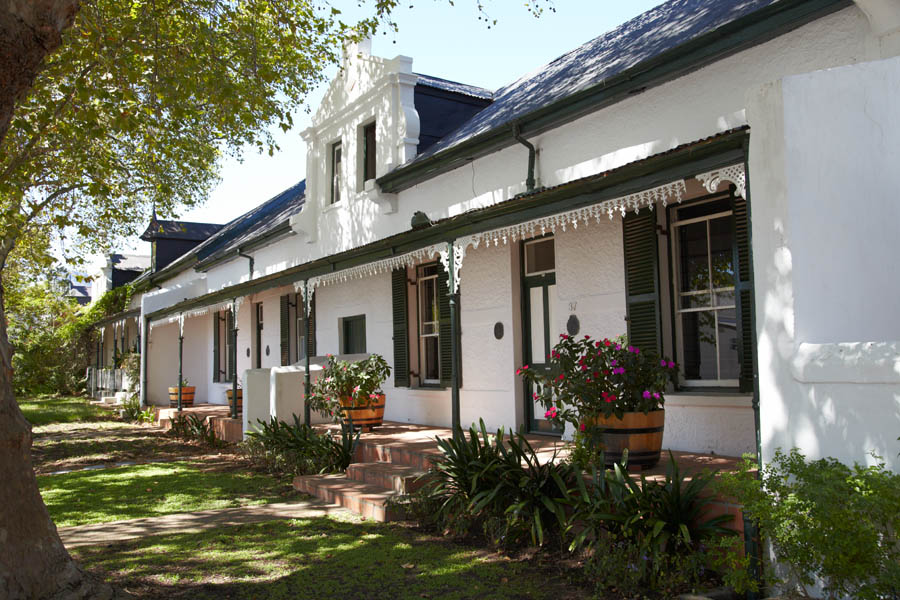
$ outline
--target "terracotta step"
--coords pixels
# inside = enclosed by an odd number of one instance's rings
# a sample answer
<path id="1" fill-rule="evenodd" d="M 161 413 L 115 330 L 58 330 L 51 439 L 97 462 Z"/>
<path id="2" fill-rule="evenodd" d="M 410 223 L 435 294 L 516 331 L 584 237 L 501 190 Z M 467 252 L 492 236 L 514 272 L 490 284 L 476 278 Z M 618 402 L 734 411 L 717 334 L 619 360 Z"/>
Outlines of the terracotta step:
<path id="1" fill-rule="evenodd" d="M 433 441 L 421 443 L 386 442 L 376 439 L 372 440 L 360 439 L 357 445 L 354 459 L 360 463 L 373 463 L 377 462 L 408 466 L 423 472 L 428 470 L 433 458 L 441 454 Z"/>
<path id="2" fill-rule="evenodd" d="M 426 472 L 413 466 L 383 462 L 363 462 L 350 464 L 347 469 L 347 477 L 352 480 L 377 486 L 384 489 L 392 490 L 400 494 L 412 493 L 420 488 L 425 482 L 425 478 L 420 478 Z"/>
<path id="3" fill-rule="evenodd" d="M 375 485 L 353 480 L 342 474 L 332 474 L 330 475 L 312 475 L 295 477 L 293 481 L 293 487 L 299 491 L 315 496 L 331 504 L 336 504 L 372 520 L 383 522 L 398 520 L 403 512 L 395 508 L 387 506 L 389 500 L 397 497 L 399 493 Z"/>

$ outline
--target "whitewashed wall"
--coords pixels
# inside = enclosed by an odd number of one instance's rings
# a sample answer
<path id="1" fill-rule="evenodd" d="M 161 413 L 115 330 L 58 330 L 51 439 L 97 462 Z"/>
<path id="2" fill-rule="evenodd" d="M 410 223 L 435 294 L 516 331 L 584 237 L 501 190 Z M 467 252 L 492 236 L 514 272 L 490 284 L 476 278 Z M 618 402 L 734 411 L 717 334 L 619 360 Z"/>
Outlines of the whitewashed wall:
<path id="1" fill-rule="evenodd" d="M 900 59 L 892 59 L 789 77 L 762 87 L 751 97 L 750 119 L 753 130 L 750 153 L 763 455 L 768 460 L 777 448 L 799 447 L 810 457 L 833 456 L 847 462 L 873 462 L 872 450 L 897 470 L 900 426 L 900 321 L 896 308 L 900 287 L 896 258 L 900 213 L 896 190 L 900 189 L 900 115 L 896 106 L 900 91 Z"/>

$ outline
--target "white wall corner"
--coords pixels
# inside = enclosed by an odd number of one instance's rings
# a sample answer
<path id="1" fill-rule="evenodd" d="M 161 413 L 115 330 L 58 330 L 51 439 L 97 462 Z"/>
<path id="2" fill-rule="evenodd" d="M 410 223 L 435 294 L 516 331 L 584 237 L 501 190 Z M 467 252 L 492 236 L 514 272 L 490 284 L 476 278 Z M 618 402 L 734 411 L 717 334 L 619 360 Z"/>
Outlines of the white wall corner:
<path id="1" fill-rule="evenodd" d="M 386 193 L 382 192 L 374 179 L 370 179 L 365 182 L 365 193 L 369 201 L 379 206 L 382 214 L 392 214 L 397 212 L 398 202 L 398 195 L 394 193 Z"/>
<path id="2" fill-rule="evenodd" d="M 900 31 L 900 2 L 897 0 L 854 0 L 855 3 L 866 16 L 875 35 L 882 36 Z"/>
<path id="3" fill-rule="evenodd" d="M 317 241 L 318 210 L 316 208 L 316 202 L 307 195 L 307 200 L 300 212 L 295 214 L 290 217 L 290 225 L 292 230 L 296 233 L 303 236 L 307 243 L 313 243 Z"/>

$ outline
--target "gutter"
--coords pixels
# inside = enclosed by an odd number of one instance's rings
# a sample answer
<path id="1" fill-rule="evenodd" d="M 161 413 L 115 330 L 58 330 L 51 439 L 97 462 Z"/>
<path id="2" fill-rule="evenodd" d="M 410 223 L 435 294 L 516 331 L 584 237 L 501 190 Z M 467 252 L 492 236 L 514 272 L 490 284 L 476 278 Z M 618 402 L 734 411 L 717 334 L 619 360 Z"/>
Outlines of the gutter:
<path id="1" fill-rule="evenodd" d="M 589 205 L 666 183 L 672 180 L 731 165 L 744 160 L 744 142 L 748 133 L 746 127 L 661 154 L 573 182 L 529 194 L 523 194 L 503 203 L 443 220 L 423 229 L 409 230 L 336 255 L 325 257 L 275 273 L 200 296 L 151 313 L 147 317 L 152 320 L 273 288 L 291 284 L 297 281 L 402 254 L 436 243 L 444 243 L 478 231 L 487 231 L 510 224 Z"/>
<path id="2" fill-rule="evenodd" d="M 852 0 L 781 0 L 638 64 L 593 86 L 522 116 L 517 121 L 521 135 L 534 136 L 626 99 L 647 89 L 678 78 L 712 63 L 769 40 L 853 4 Z M 508 135 L 506 123 L 428 157 L 400 167 L 376 180 L 383 193 L 397 193 L 442 173 L 455 169 L 475 159 L 508 147 L 515 143 Z"/>

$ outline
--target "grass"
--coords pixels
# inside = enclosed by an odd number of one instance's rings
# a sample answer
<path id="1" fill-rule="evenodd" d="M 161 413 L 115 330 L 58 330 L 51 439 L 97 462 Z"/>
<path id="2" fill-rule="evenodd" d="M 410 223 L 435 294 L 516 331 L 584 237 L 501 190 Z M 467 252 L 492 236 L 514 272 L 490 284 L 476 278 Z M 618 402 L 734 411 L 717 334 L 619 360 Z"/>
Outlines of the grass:
<path id="1" fill-rule="evenodd" d="M 236 457 L 229 456 L 215 460 L 151 464 L 94 471 L 84 471 L 39 477 L 38 482 L 44 501 L 55 523 L 59 526 L 73 526 L 185 512 L 255 505 L 284 500 L 296 494 L 288 482 L 248 471 L 245 463 Z"/>
<path id="2" fill-rule="evenodd" d="M 529 598 L 579 599 L 591 597 L 584 588 L 567 582 L 569 567 L 508 558 L 436 538 L 410 529 L 347 518 L 324 517 L 228 527 L 200 533 L 159 536 L 128 543 L 74 549 L 78 561 L 144 599 L 187 598 L 195 599 L 214 598 L 276 600 L 294 598 L 331 600 L 335 598 L 398 599 L 437 598 L 455 600 L 474 598 L 518 599 Z"/>
<path id="3" fill-rule="evenodd" d="M 108 410 L 90 404 L 88 399 L 79 397 L 60 397 L 44 395 L 19 399 L 19 407 L 25 417 L 34 427 L 38 427 L 52 424 L 94 421 L 109 421 L 115 418 Z"/>

